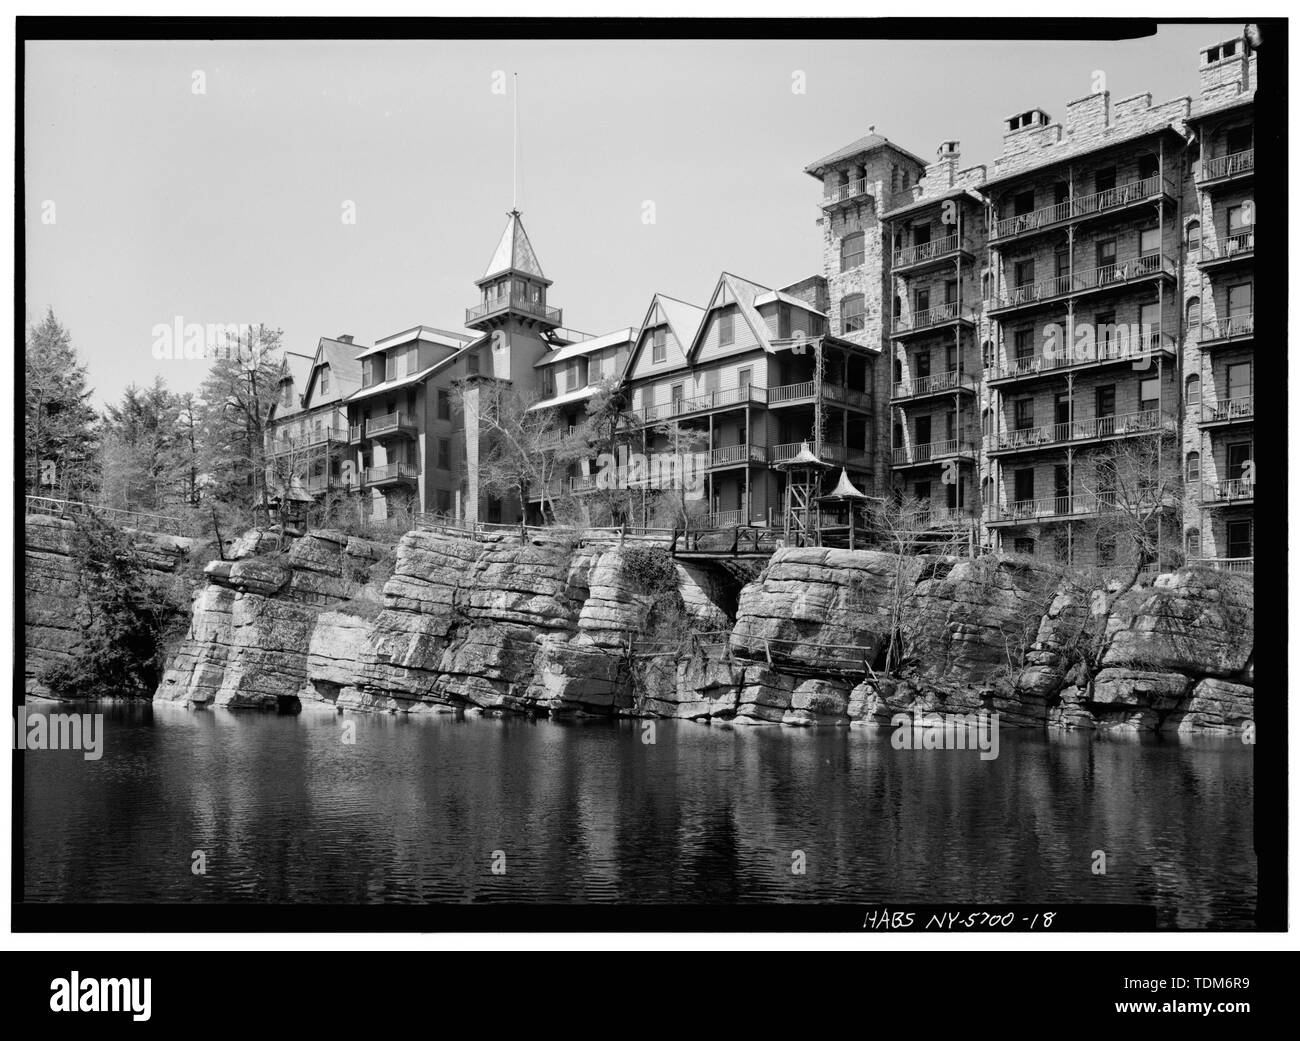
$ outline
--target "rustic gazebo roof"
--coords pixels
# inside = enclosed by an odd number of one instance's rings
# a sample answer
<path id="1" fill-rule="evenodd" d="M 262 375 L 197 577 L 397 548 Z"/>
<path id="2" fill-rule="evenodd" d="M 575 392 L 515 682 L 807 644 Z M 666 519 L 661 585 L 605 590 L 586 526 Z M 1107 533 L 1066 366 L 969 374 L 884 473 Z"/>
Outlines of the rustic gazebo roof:
<path id="1" fill-rule="evenodd" d="M 784 470 L 804 468 L 811 468 L 830 469 L 831 465 L 820 460 L 810 449 L 808 444 L 805 440 L 801 445 L 800 451 L 790 459 L 781 461 L 774 464 L 774 468 Z"/>

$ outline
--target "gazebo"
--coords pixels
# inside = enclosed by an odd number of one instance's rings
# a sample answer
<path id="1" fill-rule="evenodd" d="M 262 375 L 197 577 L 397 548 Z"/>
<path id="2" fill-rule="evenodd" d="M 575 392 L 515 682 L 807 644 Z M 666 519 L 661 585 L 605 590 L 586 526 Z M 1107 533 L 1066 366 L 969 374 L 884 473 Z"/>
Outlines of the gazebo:
<path id="1" fill-rule="evenodd" d="M 824 535 L 841 536 L 846 530 L 848 549 L 856 549 L 858 517 L 865 513 L 865 509 L 871 498 L 855 486 L 848 477 L 845 469 L 841 468 L 839 479 L 833 491 L 817 498 L 821 522 L 818 530 Z M 831 514 L 832 523 L 827 523 L 827 513 Z M 841 515 L 844 523 L 839 523 Z"/>
<path id="2" fill-rule="evenodd" d="M 774 467 L 786 475 L 783 536 L 786 545 L 809 546 L 818 543 L 818 527 L 816 513 L 816 498 L 823 475 L 832 467 L 815 456 L 805 440 L 794 457 L 774 463 Z"/>

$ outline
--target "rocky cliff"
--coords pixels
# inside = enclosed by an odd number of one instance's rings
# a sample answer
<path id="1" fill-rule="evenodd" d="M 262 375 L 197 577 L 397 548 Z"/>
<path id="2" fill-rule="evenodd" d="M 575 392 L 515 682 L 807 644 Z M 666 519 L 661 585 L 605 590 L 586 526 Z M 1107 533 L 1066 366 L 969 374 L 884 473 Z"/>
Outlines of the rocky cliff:
<path id="1" fill-rule="evenodd" d="M 213 563 L 195 603 L 191 632 L 169 665 L 158 698 L 237 707 L 268 707 L 296 699 L 352 709 L 633 715 L 796 725 L 887 725 L 898 711 L 998 711 L 1004 725 L 1078 727 L 1176 732 L 1233 731 L 1252 715 L 1253 589 L 1249 579 L 1196 569 L 1164 576 L 1123 596 L 1099 629 L 1094 598 L 1063 584 L 1057 572 L 1010 559 L 898 558 L 885 553 L 828 549 L 782 549 L 735 598 L 719 568 L 657 559 L 659 586 L 647 578 L 645 549 L 540 539 L 524 545 L 513 535 L 479 541 L 414 530 L 390 550 L 331 532 L 313 532 L 284 553 L 265 554 L 252 547 L 237 561 Z M 1086 637 L 1099 649 L 1092 660 L 1081 648 Z"/>
<path id="2" fill-rule="evenodd" d="M 26 517 L 25 532 L 24 581 L 25 633 L 25 688 L 28 696 L 45 698 L 51 695 L 39 678 L 51 667 L 67 664 L 83 645 L 86 605 L 84 574 L 75 550 L 76 524 L 70 519 L 34 514 Z M 141 533 L 128 533 L 142 567 L 162 575 L 174 574 L 193 547 L 193 540 L 181 537 Z"/>

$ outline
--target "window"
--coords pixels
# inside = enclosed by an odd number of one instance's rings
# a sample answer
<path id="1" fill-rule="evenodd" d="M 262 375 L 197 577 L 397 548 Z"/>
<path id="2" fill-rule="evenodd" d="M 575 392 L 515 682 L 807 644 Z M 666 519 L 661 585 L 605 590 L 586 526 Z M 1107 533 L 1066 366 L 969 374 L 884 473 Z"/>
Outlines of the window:
<path id="1" fill-rule="evenodd" d="M 1114 385 L 1105 385 L 1097 388 L 1095 394 L 1095 413 L 1098 418 L 1113 417 L 1115 413 L 1116 394 Z"/>
<path id="2" fill-rule="evenodd" d="M 1200 458 L 1198 452 L 1192 451 L 1187 454 L 1186 461 L 1186 480 L 1189 482 L 1198 482 L 1200 479 Z"/>
<path id="3" fill-rule="evenodd" d="M 1237 520 L 1229 522 L 1226 526 L 1227 556 L 1234 559 L 1249 558 L 1252 554 L 1251 525 L 1250 520 Z"/>
<path id="4" fill-rule="evenodd" d="M 1024 216 L 1034 211 L 1035 197 L 1034 191 L 1031 189 L 1016 194 L 1013 198 L 1013 214 L 1016 216 Z"/>
<path id="5" fill-rule="evenodd" d="M 1070 252 L 1068 247 L 1064 246 L 1056 248 L 1055 254 L 1055 277 L 1059 279 L 1068 275 L 1070 268 Z"/>
<path id="6" fill-rule="evenodd" d="M 1189 528 L 1186 533 L 1186 557 L 1188 561 L 1200 559 L 1201 555 L 1201 536 L 1198 528 Z"/>
<path id="7" fill-rule="evenodd" d="M 437 418 L 441 420 L 450 420 L 451 416 L 451 405 L 449 392 L 445 389 L 439 389 L 437 392 Z"/>
<path id="8" fill-rule="evenodd" d="M 1107 168 L 1096 171 L 1094 189 L 1096 193 L 1108 192 L 1116 187 L 1116 168 L 1112 166 Z"/>
<path id="9" fill-rule="evenodd" d="M 1019 362 L 1032 358 L 1034 354 L 1034 327 L 1014 330 L 1014 340 L 1015 358 Z"/>
<path id="10" fill-rule="evenodd" d="M 1250 397 L 1252 393 L 1252 364 L 1248 361 L 1228 365 L 1226 371 L 1227 401 L 1241 401 Z"/>
<path id="11" fill-rule="evenodd" d="M 1248 202 L 1241 205 L 1229 207 L 1227 211 L 1228 219 L 1228 232 L 1230 236 L 1240 234 L 1253 225 L 1253 204 Z"/>
<path id="12" fill-rule="evenodd" d="M 663 364 L 666 360 L 666 327 L 661 326 L 653 330 L 652 335 L 652 364 Z"/>
<path id="13" fill-rule="evenodd" d="M 738 375 L 738 381 L 740 400 L 745 402 L 749 397 L 749 391 L 752 380 L 752 368 L 747 367 L 739 370 Z"/>
<path id="14" fill-rule="evenodd" d="M 1228 312 L 1230 318 L 1241 318 L 1253 314 L 1253 283 L 1248 282 L 1228 287 Z"/>
<path id="15" fill-rule="evenodd" d="M 1141 230 L 1139 240 L 1141 257 L 1147 257 L 1159 254 L 1161 245 L 1161 230 L 1157 227 Z"/>
<path id="16" fill-rule="evenodd" d="M 718 314 L 719 346 L 728 346 L 734 344 L 734 311 L 729 307 Z"/>
<path id="17" fill-rule="evenodd" d="M 1189 329 L 1195 326 L 1199 326 L 1201 321 L 1201 315 L 1200 302 L 1198 297 L 1193 297 L 1187 301 L 1186 310 L 1186 323 Z"/>
<path id="18" fill-rule="evenodd" d="M 865 233 L 857 232 L 844 237 L 841 242 L 841 271 L 846 271 L 859 266 L 863 264 L 865 259 Z"/>
<path id="19" fill-rule="evenodd" d="M 329 392 L 329 370 L 328 366 L 324 366 L 320 369 L 318 378 L 319 386 L 319 392 L 322 396 Z"/>
<path id="20" fill-rule="evenodd" d="M 1199 250 L 1200 246 L 1201 232 L 1200 224 L 1198 220 L 1192 220 L 1188 222 L 1186 229 L 1186 246 L 1188 251 Z"/>
<path id="21" fill-rule="evenodd" d="M 1139 412 L 1155 411 L 1159 406 L 1160 394 L 1160 381 L 1158 377 L 1152 377 L 1139 381 Z"/>
<path id="22" fill-rule="evenodd" d="M 1014 429 L 1020 431 L 1032 429 L 1034 425 L 1034 400 L 1030 398 L 1022 398 L 1014 401 Z"/>
<path id="23" fill-rule="evenodd" d="M 995 367 L 996 363 L 996 351 L 994 345 L 991 341 L 985 341 L 982 346 L 982 360 L 984 369 L 991 369 Z"/>
<path id="24" fill-rule="evenodd" d="M 841 306 L 841 316 L 842 332 L 847 334 L 862 331 L 865 326 L 865 303 L 863 294 L 849 294 L 842 299 Z"/>
<path id="25" fill-rule="evenodd" d="M 1146 153 L 1138 157 L 1138 176 L 1140 180 L 1146 180 L 1155 177 L 1159 173 L 1160 165 L 1159 158 L 1155 155 L 1150 153 Z"/>
<path id="26" fill-rule="evenodd" d="M 1230 480 L 1244 481 L 1248 472 L 1252 450 L 1252 443 L 1247 441 L 1230 444 L 1226 446 L 1226 455 L 1228 475 Z"/>
<path id="27" fill-rule="evenodd" d="M 579 367 L 576 362 L 566 366 L 565 370 L 565 387 L 566 391 L 572 391 L 578 389 L 579 374 Z"/>
<path id="28" fill-rule="evenodd" d="M 1024 287 L 1032 284 L 1034 280 L 1034 263 L 1033 259 L 1016 261 L 1013 269 L 1016 288 Z"/>
<path id="29" fill-rule="evenodd" d="M 684 400 L 684 384 L 680 383 L 676 383 L 671 386 L 670 396 L 671 402 L 671 410 L 673 414 L 678 414 L 683 410 Z"/>
<path id="30" fill-rule="evenodd" d="M 479 373 L 479 359 L 477 353 L 469 353 L 466 357 L 466 369 L 468 374 L 473 375 Z"/>
<path id="31" fill-rule="evenodd" d="M 438 438 L 438 449 L 437 464 L 439 469 L 447 470 L 451 470 L 451 443 L 449 438 Z"/>
<path id="32" fill-rule="evenodd" d="M 1192 374 L 1187 377 L 1185 385 L 1185 398 L 1186 404 L 1190 406 L 1199 405 L 1201 398 L 1201 382 L 1198 374 Z"/>
<path id="33" fill-rule="evenodd" d="M 1253 127 L 1248 125 L 1228 129 L 1224 135 L 1224 155 L 1234 155 L 1249 150 L 1253 147 Z"/>
<path id="34" fill-rule="evenodd" d="M 1100 241 L 1096 245 L 1096 265 L 1098 269 L 1110 269 L 1114 267 L 1117 261 L 1117 242 L 1114 238 Z M 1102 278 L 1112 272 L 1103 270 Z"/>

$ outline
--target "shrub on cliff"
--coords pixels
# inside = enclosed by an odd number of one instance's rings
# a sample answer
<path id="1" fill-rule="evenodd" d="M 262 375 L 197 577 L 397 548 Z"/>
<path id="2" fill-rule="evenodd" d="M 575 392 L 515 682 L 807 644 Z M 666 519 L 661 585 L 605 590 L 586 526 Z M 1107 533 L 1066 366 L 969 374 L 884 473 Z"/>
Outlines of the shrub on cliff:
<path id="1" fill-rule="evenodd" d="M 131 536 L 93 516 L 78 518 L 71 542 L 72 556 L 77 566 L 80 589 L 77 603 L 68 605 L 84 635 L 68 661 L 47 669 L 39 679 L 54 695 L 66 698 L 96 698 L 114 696 L 151 697 L 162 669 L 167 639 L 185 620 L 189 606 L 188 589 L 182 574 L 162 574 L 149 567 Z"/>

